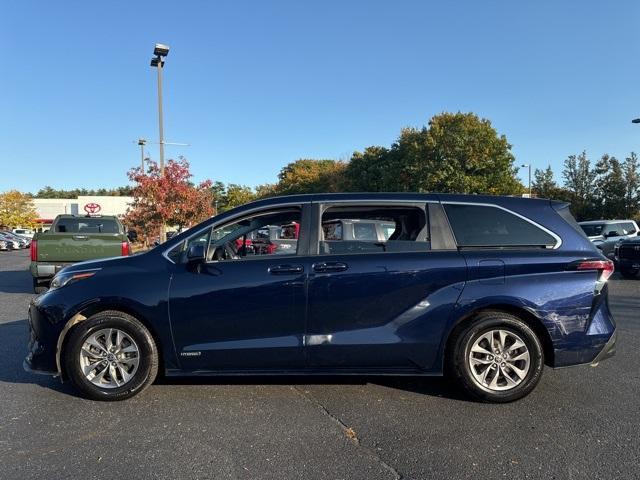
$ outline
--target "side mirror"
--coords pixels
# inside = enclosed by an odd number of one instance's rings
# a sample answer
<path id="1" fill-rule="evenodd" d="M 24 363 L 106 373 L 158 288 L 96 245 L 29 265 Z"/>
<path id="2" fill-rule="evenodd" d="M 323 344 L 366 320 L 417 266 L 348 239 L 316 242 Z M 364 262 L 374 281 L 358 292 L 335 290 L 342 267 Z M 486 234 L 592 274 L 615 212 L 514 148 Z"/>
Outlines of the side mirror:
<path id="1" fill-rule="evenodd" d="M 127 235 L 128 239 L 132 242 L 136 242 L 138 237 L 137 232 L 138 231 L 133 230 L 129 230 L 127 233 Z"/>
<path id="2" fill-rule="evenodd" d="M 205 246 L 201 243 L 196 243 L 189 246 L 186 257 L 187 259 L 187 264 L 191 264 L 191 265 L 203 263 L 205 260 Z"/>

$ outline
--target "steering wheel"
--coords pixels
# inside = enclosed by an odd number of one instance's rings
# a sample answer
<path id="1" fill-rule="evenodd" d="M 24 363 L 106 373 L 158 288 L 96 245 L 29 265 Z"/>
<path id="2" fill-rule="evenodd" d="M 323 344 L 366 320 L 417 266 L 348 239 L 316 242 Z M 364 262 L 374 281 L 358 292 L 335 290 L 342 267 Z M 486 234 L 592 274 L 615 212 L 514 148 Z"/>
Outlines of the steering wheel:
<path id="1" fill-rule="evenodd" d="M 229 241 L 222 245 L 217 246 L 213 252 L 211 256 L 211 260 L 216 261 L 233 260 L 237 260 L 241 258 L 238 253 L 235 247 L 235 241 Z"/>

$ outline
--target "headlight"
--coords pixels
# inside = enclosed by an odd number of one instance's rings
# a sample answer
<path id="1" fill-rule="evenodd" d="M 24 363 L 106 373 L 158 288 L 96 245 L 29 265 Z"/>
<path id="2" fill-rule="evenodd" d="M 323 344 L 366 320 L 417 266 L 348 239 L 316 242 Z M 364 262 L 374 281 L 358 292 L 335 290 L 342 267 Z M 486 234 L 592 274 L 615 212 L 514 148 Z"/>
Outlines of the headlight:
<path id="1" fill-rule="evenodd" d="M 90 278 L 96 274 L 99 270 L 91 270 L 89 271 L 61 272 L 55 276 L 51 282 L 50 286 L 50 290 L 61 288 L 69 284 L 77 281 L 86 279 Z"/>

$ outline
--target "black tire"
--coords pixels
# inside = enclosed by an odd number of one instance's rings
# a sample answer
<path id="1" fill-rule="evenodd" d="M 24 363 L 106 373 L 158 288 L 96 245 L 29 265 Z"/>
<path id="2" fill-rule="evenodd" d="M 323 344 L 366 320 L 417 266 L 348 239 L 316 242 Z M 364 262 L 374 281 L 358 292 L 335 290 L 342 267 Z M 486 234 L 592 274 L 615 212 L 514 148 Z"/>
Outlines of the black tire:
<path id="1" fill-rule="evenodd" d="M 638 270 L 634 269 L 620 269 L 620 272 L 622 276 L 626 279 L 631 279 L 636 278 L 637 274 L 638 274 Z"/>
<path id="2" fill-rule="evenodd" d="M 541 379 L 544 363 L 544 357 L 543 348 L 540 340 L 535 333 L 524 321 L 509 313 L 497 311 L 486 311 L 478 314 L 463 327 L 454 332 L 449 345 L 446 362 L 447 371 L 459 387 L 474 398 L 486 402 L 504 403 L 513 401 L 523 398 L 532 391 Z M 499 391 L 491 390 L 485 386 L 481 386 L 472 374 L 469 356 L 474 342 L 485 334 L 497 328 L 515 334 L 523 341 L 529 353 L 530 363 L 528 372 L 519 384 L 508 390 Z"/>
<path id="3" fill-rule="evenodd" d="M 146 327 L 142 323 L 132 316 L 119 311 L 105 311 L 96 314 L 76 325 L 70 332 L 64 348 L 62 361 L 66 375 L 74 386 L 86 397 L 94 400 L 113 401 L 126 399 L 138 394 L 152 384 L 156 377 L 158 369 L 158 354 L 156 345 L 152 336 Z M 117 328 L 131 337 L 139 347 L 139 363 L 137 369 L 130 380 L 121 386 L 113 388 L 102 388 L 92 383 L 85 376 L 80 365 L 80 352 L 85 340 L 93 333 L 104 328 Z"/>
<path id="4" fill-rule="evenodd" d="M 41 285 L 38 279 L 37 278 L 33 278 L 33 287 L 34 293 L 39 294 L 46 292 L 49 288 L 45 285 Z"/>

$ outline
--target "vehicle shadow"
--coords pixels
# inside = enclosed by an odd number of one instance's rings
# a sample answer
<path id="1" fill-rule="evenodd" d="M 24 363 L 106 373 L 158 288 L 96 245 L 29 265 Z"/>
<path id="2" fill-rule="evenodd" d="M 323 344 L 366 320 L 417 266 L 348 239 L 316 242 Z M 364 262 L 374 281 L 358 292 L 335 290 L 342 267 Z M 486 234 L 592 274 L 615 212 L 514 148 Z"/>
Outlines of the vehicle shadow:
<path id="1" fill-rule="evenodd" d="M 0 271 L 0 293 L 20 293 L 33 294 L 31 274 L 28 270 L 8 270 L 6 271 Z"/>
<path id="2" fill-rule="evenodd" d="M 250 386 L 261 385 L 296 386 L 323 385 L 327 386 L 344 385 L 362 385 L 371 384 L 401 391 L 468 402 L 474 402 L 466 397 L 446 379 L 442 377 L 394 376 L 340 375 L 315 375 L 311 376 L 297 375 L 244 375 L 240 376 L 198 377 L 160 377 L 156 380 L 156 384 L 169 385 L 245 385 Z"/>
<path id="3" fill-rule="evenodd" d="M 67 384 L 62 384 L 59 379 L 53 377 L 48 375 L 40 375 L 24 371 L 23 364 L 24 359 L 27 354 L 28 332 L 27 319 L 23 319 L 9 322 L 0 323 L 0 382 L 26 384 L 34 384 L 67 394 L 76 396 L 71 387 Z"/>

